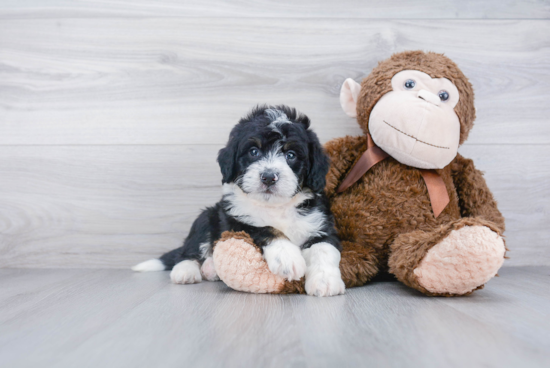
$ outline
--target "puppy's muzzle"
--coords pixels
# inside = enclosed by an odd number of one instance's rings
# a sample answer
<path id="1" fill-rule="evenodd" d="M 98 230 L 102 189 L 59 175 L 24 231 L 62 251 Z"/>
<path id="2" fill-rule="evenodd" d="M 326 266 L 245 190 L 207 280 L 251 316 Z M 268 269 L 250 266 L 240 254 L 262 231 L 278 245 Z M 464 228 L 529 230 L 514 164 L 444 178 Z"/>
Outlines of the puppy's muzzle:
<path id="1" fill-rule="evenodd" d="M 279 177 L 278 173 L 271 171 L 266 171 L 260 174 L 260 176 L 261 182 L 268 187 L 272 186 L 273 185 L 278 181 Z"/>

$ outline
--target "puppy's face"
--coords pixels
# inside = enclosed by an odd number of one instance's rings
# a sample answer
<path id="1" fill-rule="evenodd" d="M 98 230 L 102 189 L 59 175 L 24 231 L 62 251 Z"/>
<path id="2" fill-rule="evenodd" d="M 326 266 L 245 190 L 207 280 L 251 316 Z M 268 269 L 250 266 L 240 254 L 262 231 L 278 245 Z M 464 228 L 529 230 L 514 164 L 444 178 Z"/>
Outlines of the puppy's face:
<path id="1" fill-rule="evenodd" d="M 256 199 L 267 201 L 275 201 L 289 199 L 293 197 L 299 192 L 307 188 L 314 192 L 323 190 L 325 183 L 325 177 L 329 167 L 328 159 L 323 150 L 315 133 L 309 130 L 309 120 L 306 116 L 297 114 L 295 110 L 284 106 L 256 108 L 232 130 L 229 141 L 226 147 L 220 150 L 218 158 L 223 177 L 222 183 L 233 183 L 240 187 L 242 191 Z"/>

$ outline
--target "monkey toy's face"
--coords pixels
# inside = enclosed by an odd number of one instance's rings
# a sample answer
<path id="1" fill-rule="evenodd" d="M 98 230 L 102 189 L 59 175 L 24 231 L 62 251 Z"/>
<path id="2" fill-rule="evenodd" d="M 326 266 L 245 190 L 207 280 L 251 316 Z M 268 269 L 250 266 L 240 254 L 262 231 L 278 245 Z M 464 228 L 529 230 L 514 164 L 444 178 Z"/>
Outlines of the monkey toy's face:
<path id="1" fill-rule="evenodd" d="M 392 90 L 384 94 L 373 107 L 368 120 L 368 129 L 374 142 L 396 160 L 406 165 L 426 169 L 440 169 L 449 164 L 457 154 L 460 137 L 460 121 L 454 109 L 459 100 L 459 92 L 453 83 L 445 78 L 431 78 L 428 74 L 415 70 L 403 70 L 394 75 L 391 80 Z M 348 78 L 343 86 L 341 100 L 343 108 L 350 115 L 354 117 L 357 99 L 360 91 L 360 85 Z"/>
<path id="2" fill-rule="evenodd" d="M 407 165 L 425 169 L 442 168 L 451 162 L 457 154 L 460 134 L 460 123 L 454 109 L 459 100 L 458 89 L 448 80 L 443 78 L 433 79 L 427 74 L 413 70 L 406 70 L 398 73 L 391 80 L 393 90 L 385 94 L 376 104 L 371 112 L 369 120 L 369 131 L 375 143 L 398 161 Z"/>

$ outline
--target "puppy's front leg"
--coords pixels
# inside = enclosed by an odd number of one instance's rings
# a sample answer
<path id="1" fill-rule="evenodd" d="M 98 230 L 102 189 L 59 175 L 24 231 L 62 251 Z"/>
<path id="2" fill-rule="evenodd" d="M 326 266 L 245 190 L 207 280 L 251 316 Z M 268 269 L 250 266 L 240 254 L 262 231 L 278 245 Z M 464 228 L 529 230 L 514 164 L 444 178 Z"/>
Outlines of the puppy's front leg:
<path id="1" fill-rule="evenodd" d="M 339 266 L 341 255 L 337 248 L 331 244 L 322 242 L 314 244 L 309 248 L 303 250 L 302 253 L 307 265 L 305 289 L 308 295 L 321 296 L 331 296 L 343 294 L 345 290 L 345 285 L 342 280 Z"/>
<path id="2" fill-rule="evenodd" d="M 306 271 L 306 263 L 302 255 L 300 248 L 284 238 L 277 238 L 267 245 L 263 247 L 264 257 L 271 272 L 277 274 L 290 281 L 294 280 L 298 280 L 303 277 Z"/>

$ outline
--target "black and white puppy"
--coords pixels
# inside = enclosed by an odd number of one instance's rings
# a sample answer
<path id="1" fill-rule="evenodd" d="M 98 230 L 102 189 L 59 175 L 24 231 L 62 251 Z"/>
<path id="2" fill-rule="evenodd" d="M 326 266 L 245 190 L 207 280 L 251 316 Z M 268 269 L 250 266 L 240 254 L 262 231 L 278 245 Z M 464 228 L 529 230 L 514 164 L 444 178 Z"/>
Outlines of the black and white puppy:
<path id="1" fill-rule="evenodd" d="M 184 284 L 200 282 L 203 278 L 214 281 L 218 279 L 212 260 L 212 245 L 224 231 L 246 231 L 263 251 L 264 257 L 271 271 L 289 280 L 297 280 L 306 275 L 306 292 L 311 295 L 326 296 L 342 294 L 345 288 L 339 268 L 341 246 L 337 236 L 328 200 L 324 194 L 325 178 L 329 168 L 329 161 L 315 133 L 309 129 L 310 121 L 308 117 L 287 106 L 263 107 L 255 108 L 232 129 L 227 146 L 219 151 L 218 160 L 222 173 L 223 197 L 216 205 L 205 209 L 194 222 L 182 246 L 163 255 L 158 259 L 149 260 L 132 267 L 136 271 L 148 271 L 171 270 L 171 282 Z"/>

